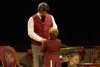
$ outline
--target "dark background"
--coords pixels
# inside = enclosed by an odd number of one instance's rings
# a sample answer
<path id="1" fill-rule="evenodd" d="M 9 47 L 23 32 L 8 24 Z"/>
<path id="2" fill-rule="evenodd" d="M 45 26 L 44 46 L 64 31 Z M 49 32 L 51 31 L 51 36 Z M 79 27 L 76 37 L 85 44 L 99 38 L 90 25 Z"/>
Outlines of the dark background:
<path id="1" fill-rule="evenodd" d="M 25 51 L 31 48 L 31 44 L 30 39 L 27 33 L 27 24 L 29 17 L 36 13 L 37 13 L 37 5 L 41 2 L 47 2 L 50 8 L 50 12 L 49 13 L 53 15 L 58 26 L 59 32 L 60 32 L 58 38 L 62 40 L 62 44 L 64 44 L 68 46 L 96 46 L 100 44 L 100 22 L 99 18 L 100 14 L 100 6 L 99 2 L 84 2 L 76 1 L 76 2 L 69 0 L 12 0 L 14 1 L 8 0 L 2 0 L 4 1 L 0 2 L 0 45 L 9 45 L 13 47 L 18 51 Z"/>

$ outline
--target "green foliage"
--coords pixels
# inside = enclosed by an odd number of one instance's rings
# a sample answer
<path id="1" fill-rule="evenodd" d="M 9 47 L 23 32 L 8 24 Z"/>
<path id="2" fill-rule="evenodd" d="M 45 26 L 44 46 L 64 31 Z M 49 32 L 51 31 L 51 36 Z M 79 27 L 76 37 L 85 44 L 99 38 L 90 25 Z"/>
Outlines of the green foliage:
<path id="1" fill-rule="evenodd" d="M 77 48 L 80 48 L 78 47 L 72 47 L 72 48 L 64 50 L 60 50 L 60 55 L 64 56 L 65 55 L 73 53 Z"/>

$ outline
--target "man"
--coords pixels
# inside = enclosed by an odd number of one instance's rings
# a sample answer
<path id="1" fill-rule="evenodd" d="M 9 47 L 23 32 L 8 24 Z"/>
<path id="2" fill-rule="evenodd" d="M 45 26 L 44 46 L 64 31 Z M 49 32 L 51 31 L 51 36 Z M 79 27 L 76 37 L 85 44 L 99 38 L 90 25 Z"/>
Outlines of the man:
<path id="1" fill-rule="evenodd" d="M 37 9 L 38 11 L 39 12 L 29 18 L 28 23 L 28 34 L 32 41 L 31 40 L 32 44 L 31 46 L 32 46 L 33 60 L 34 65 L 33 63 L 34 66 L 32 67 L 42 67 L 43 65 L 43 57 L 42 59 L 43 55 L 40 50 L 41 45 L 45 40 L 49 38 L 49 33 L 48 35 L 49 29 L 49 28 L 53 27 L 57 29 L 57 26 L 54 19 L 52 15 L 48 14 L 49 8 L 48 4 L 44 2 L 43 2 L 39 4 Z"/>

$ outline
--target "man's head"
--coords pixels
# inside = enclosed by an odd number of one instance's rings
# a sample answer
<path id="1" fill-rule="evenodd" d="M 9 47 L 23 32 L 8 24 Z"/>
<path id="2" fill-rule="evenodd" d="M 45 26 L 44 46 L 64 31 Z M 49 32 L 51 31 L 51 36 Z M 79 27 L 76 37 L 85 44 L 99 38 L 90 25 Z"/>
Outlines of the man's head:
<path id="1" fill-rule="evenodd" d="M 49 7 L 47 3 L 43 2 L 39 4 L 37 9 L 41 17 L 42 16 L 46 16 L 47 12 L 48 14 L 49 8 Z"/>
<path id="2" fill-rule="evenodd" d="M 49 33 L 50 39 L 56 39 L 59 33 L 57 29 L 52 27 L 49 29 Z"/>

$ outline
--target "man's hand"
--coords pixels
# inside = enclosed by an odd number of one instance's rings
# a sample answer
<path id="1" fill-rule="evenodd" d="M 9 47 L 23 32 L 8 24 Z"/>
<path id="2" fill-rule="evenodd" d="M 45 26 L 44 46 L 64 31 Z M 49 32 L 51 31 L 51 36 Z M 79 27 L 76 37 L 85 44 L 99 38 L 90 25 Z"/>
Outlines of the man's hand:
<path id="1" fill-rule="evenodd" d="M 41 39 L 42 44 L 47 40 L 43 38 L 44 39 Z"/>

